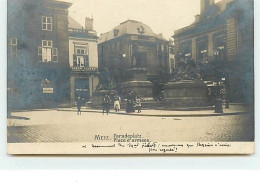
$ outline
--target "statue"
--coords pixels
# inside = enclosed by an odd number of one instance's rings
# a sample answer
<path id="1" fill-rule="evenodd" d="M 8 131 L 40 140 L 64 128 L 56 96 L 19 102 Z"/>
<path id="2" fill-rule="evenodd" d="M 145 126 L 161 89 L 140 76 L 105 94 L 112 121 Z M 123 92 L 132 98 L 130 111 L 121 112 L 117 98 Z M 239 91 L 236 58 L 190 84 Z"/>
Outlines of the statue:
<path id="1" fill-rule="evenodd" d="M 191 80 L 201 80 L 200 69 L 198 65 L 197 65 L 193 59 L 189 58 L 181 58 L 178 68 L 174 74 L 170 81 L 174 81 Z"/>

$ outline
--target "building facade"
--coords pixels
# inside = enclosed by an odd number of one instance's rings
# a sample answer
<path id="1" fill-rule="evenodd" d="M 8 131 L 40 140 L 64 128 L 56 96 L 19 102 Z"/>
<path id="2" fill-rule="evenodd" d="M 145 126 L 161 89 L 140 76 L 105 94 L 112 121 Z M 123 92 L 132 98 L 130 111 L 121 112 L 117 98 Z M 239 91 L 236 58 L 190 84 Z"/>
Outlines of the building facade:
<path id="1" fill-rule="evenodd" d="M 79 97 L 84 98 L 86 102 L 91 101 L 97 85 L 99 81 L 98 74 L 98 58 L 97 39 L 98 39 L 96 31 L 94 31 L 93 26 L 93 19 L 87 17 L 85 20 L 85 28 L 83 27 L 73 19 L 69 16 L 69 57 L 71 72 L 70 82 L 71 92 L 71 103 L 74 104 L 76 98 Z"/>
<path id="2" fill-rule="evenodd" d="M 133 90 L 141 96 L 150 97 L 154 96 L 157 93 L 152 90 L 155 85 L 163 80 L 163 75 L 166 75 L 170 73 L 169 57 L 169 49 L 168 42 L 162 35 L 158 35 L 153 32 L 150 27 L 140 22 L 132 20 L 129 20 L 122 23 L 107 33 L 101 34 L 98 45 L 99 57 L 98 55 L 100 69 L 105 68 L 110 72 L 112 80 L 115 84 L 118 91 L 124 95 L 129 91 Z"/>
<path id="3" fill-rule="evenodd" d="M 170 71 L 171 75 L 174 70 L 176 66 L 175 63 L 174 47 L 174 43 L 173 40 L 169 40 L 169 59 Z"/>
<path id="4" fill-rule="evenodd" d="M 254 62 L 253 58 L 254 46 L 254 36 L 253 0 L 223 0 L 217 3 L 213 0 L 201 0 L 201 10 L 200 15 L 195 15 L 195 22 L 189 26 L 175 31 L 173 38 L 174 38 L 174 49 L 177 69 L 180 63 L 190 61 L 195 61 L 200 67 L 202 76 L 205 81 L 211 80 L 214 81 L 224 80 L 230 101 L 237 102 L 253 103 L 253 70 Z"/>
<path id="5" fill-rule="evenodd" d="M 52 0 L 39 0 L 35 1 L 25 0 L 10 0 L 8 3 L 8 74 L 8 107 L 14 109 L 49 107 L 55 107 L 68 102 L 70 89 L 69 84 L 69 52 L 68 21 L 68 8 L 72 5 L 70 3 Z"/>

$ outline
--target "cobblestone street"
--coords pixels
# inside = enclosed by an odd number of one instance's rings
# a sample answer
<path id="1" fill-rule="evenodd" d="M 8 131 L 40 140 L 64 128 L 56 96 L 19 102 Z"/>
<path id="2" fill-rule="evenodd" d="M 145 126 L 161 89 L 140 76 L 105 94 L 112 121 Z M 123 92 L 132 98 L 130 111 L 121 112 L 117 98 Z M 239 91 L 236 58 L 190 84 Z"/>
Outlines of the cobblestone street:
<path id="1" fill-rule="evenodd" d="M 39 111 L 21 112 L 16 112 L 12 113 L 12 118 L 8 120 L 8 143 L 20 143 L 27 142 L 31 143 L 38 142 L 90 142 L 94 141 L 95 135 L 109 136 L 113 142 L 113 134 L 141 134 L 143 138 L 147 138 L 153 141 L 164 142 L 195 142 L 200 141 L 207 142 L 244 141 L 253 141 L 254 135 L 253 136 L 254 131 L 253 114 L 248 113 L 244 114 L 215 116 L 179 117 L 163 117 L 141 116 L 117 114 L 102 115 L 100 112 L 82 112 L 82 115 L 77 115 L 76 111 L 38 110 Z"/>

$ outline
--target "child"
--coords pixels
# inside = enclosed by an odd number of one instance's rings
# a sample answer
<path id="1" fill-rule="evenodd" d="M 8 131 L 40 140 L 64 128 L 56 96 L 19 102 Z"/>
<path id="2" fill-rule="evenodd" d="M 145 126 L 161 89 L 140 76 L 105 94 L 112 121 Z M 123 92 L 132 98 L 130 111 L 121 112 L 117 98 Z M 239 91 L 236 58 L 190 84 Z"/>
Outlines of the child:
<path id="1" fill-rule="evenodd" d="M 136 100 L 135 104 L 136 102 L 136 110 L 139 112 L 137 113 L 141 113 L 141 101 L 140 97 L 137 97 Z"/>

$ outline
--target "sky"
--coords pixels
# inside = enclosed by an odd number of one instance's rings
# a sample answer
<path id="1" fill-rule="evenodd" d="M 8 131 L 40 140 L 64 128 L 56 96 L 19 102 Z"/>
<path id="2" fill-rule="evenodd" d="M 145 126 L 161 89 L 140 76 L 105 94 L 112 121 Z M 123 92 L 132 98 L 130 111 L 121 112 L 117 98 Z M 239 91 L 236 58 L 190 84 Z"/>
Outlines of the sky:
<path id="1" fill-rule="evenodd" d="M 78 22 L 84 26 L 85 24 L 85 17 L 94 17 L 94 28 L 97 32 L 99 36 L 102 33 L 108 32 L 121 23 L 125 21 L 130 19 L 135 20 L 142 22 L 150 27 L 157 34 L 162 33 L 165 38 L 168 39 L 174 34 L 174 30 L 180 29 L 193 23 L 195 19 L 194 16 L 200 13 L 200 0 L 63 0 L 74 3 L 69 10 L 69 15 L 73 18 Z M 217 2 L 221 0 L 216 0 Z"/>

